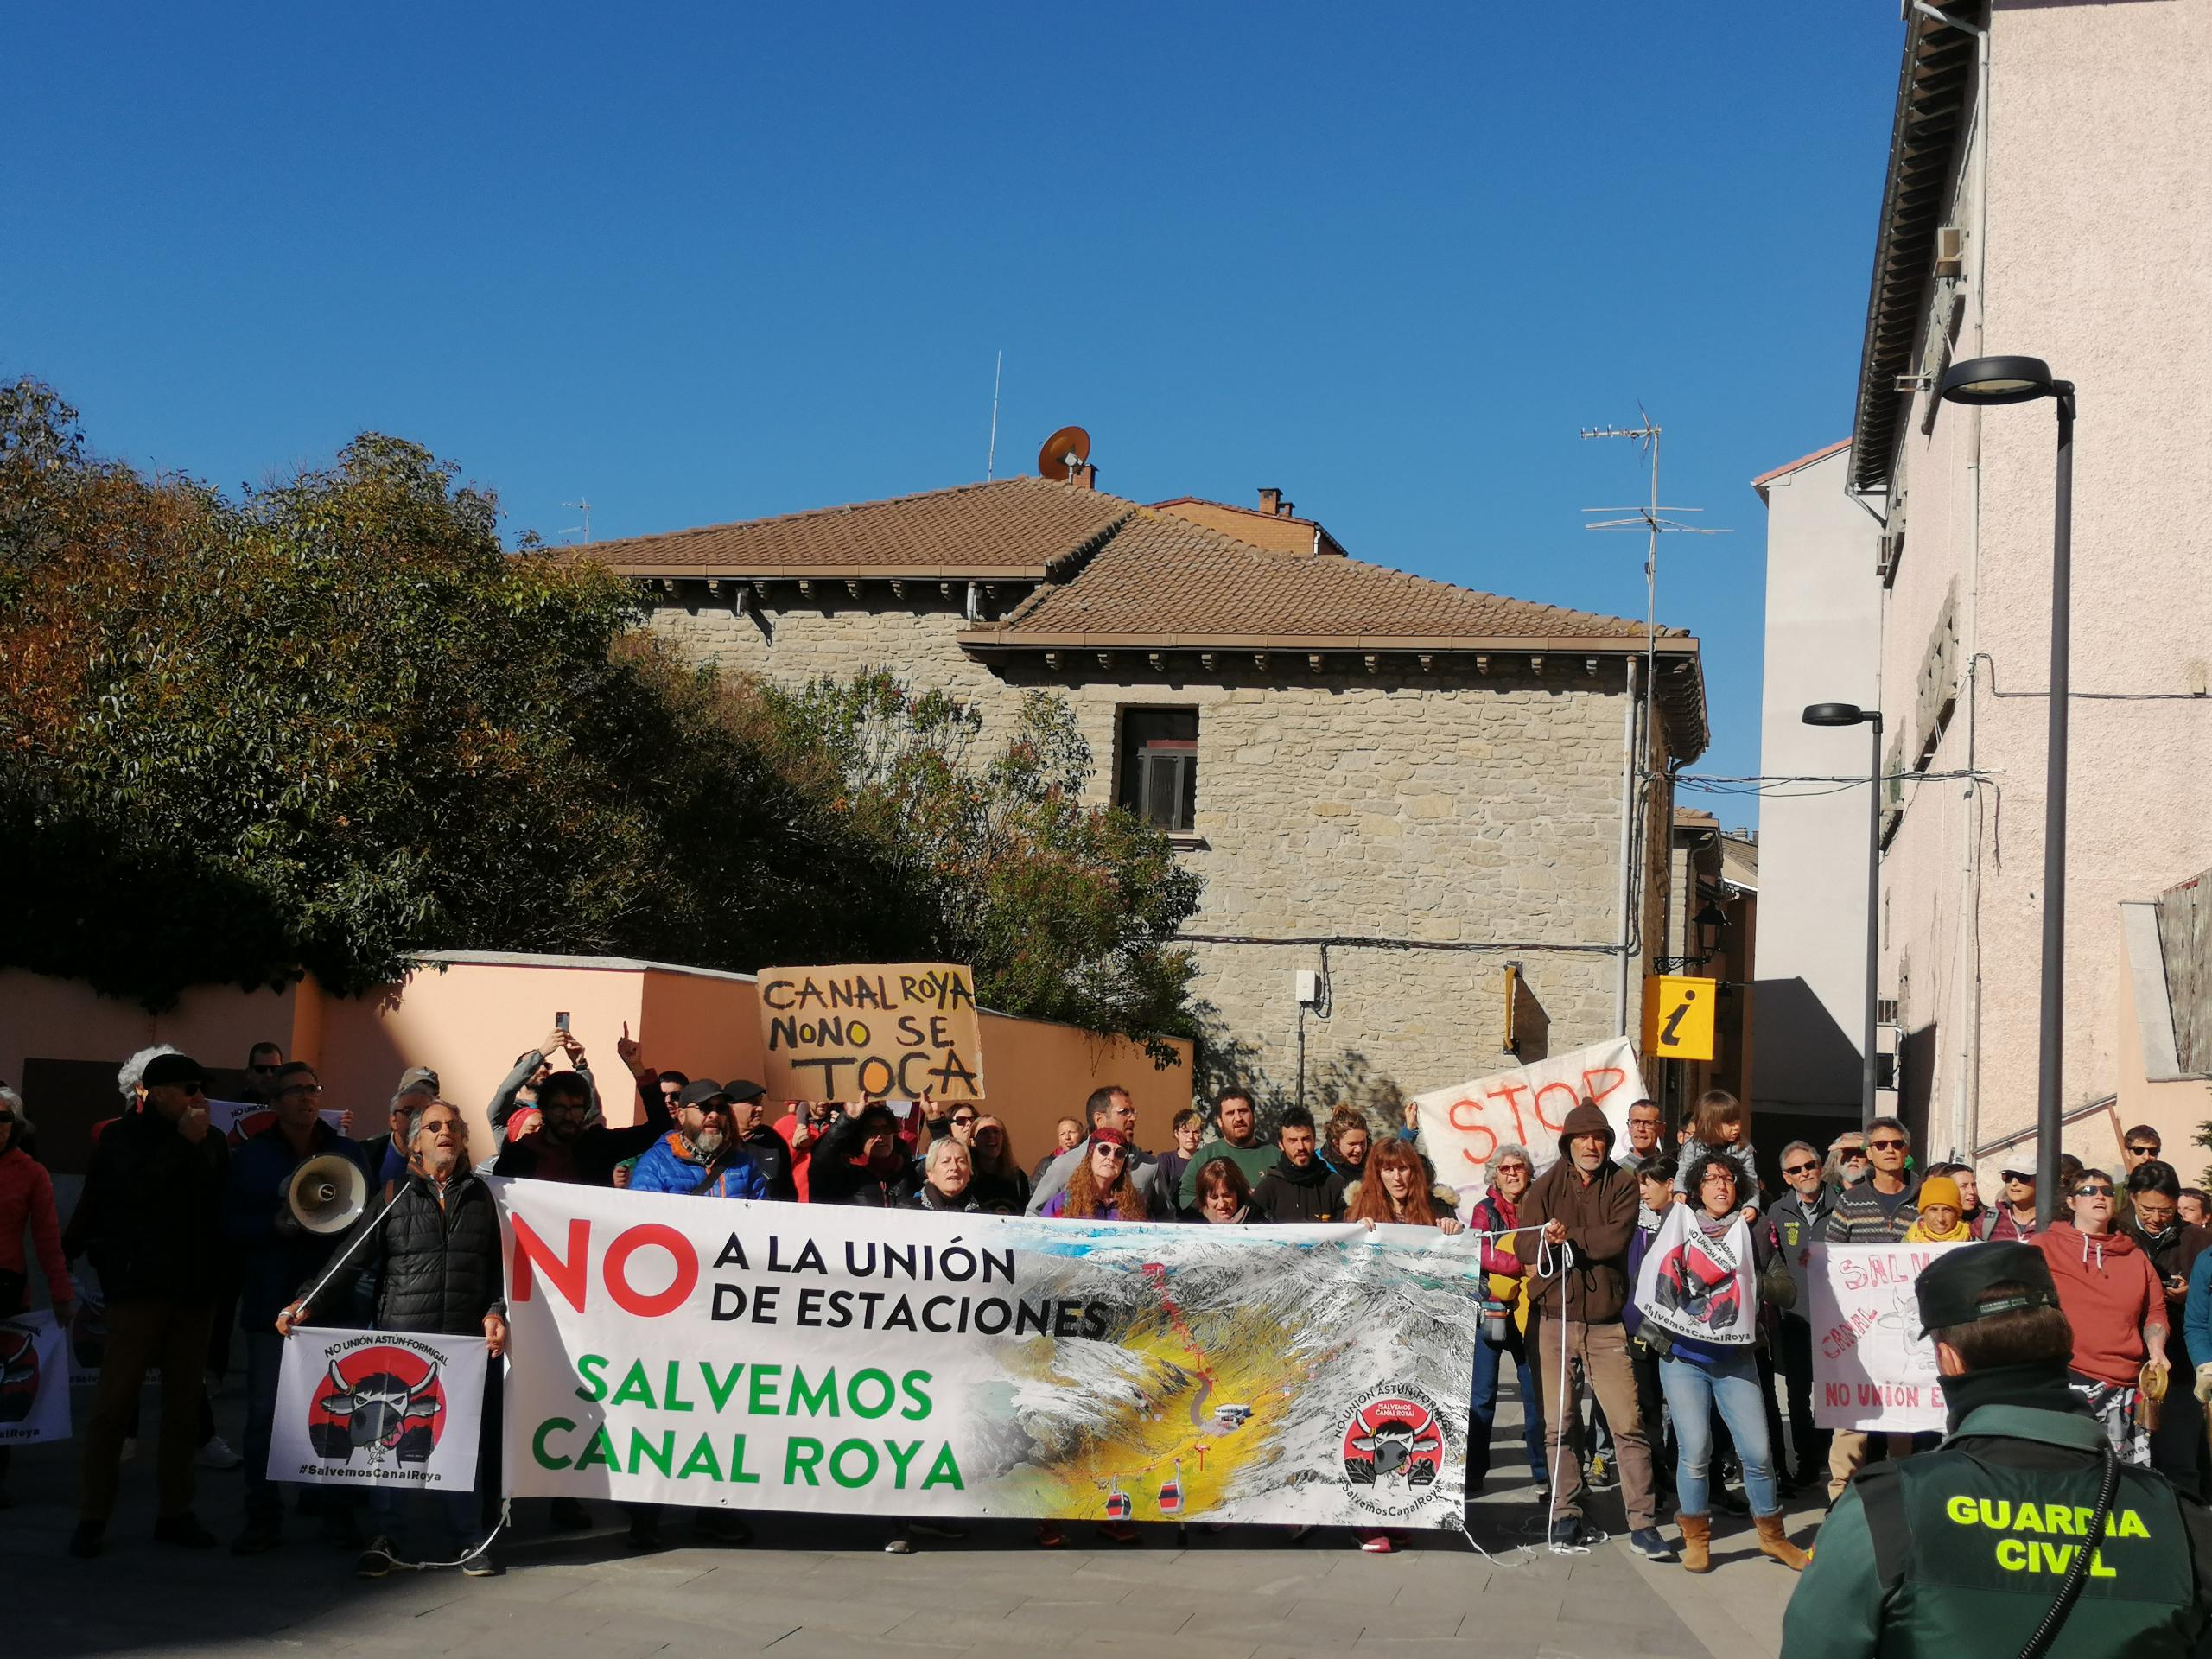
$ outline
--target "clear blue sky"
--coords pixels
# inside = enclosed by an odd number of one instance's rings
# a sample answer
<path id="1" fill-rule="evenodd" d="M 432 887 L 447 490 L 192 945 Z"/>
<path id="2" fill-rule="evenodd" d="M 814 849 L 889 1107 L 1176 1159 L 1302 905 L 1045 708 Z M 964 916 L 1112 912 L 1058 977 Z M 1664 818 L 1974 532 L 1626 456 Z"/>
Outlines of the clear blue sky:
<path id="1" fill-rule="evenodd" d="M 1106 488 L 1146 500 L 1192 493 L 1243 503 L 1275 484 L 1362 558 L 1528 598 L 1641 617 L 1641 537 L 1584 534 L 1578 508 L 1641 499 L 1634 448 L 1579 441 L 1578 425 L 1635 420 L 1639 397 L 1667 429 L 1661 493 L 1736 535 L 1675 541 L 1662 559 L 1661 618 L 1703 637 L 1716 740 L 1699 771 L 1758 771 L 1764 524 L 1751 476 L 1847 434 L 1902 27 L 1891 6 L 1726 8 L 1624 2 L 1579 7 L 48 7 L 10 24 L 15 154 L 0 252 L 0 372 L 44 377 L 79 406 L 103 451 L 233 486 L 321 461 L 362 429 L 417 439 L 501 495 L 509 531 L 561 536 L 588 495 L 601 539 L 930 488 L 983 475 L 995 350 L 1006 353 L 998 469 L 1025 470 L 1053 427 L 1084 424 Z"/>

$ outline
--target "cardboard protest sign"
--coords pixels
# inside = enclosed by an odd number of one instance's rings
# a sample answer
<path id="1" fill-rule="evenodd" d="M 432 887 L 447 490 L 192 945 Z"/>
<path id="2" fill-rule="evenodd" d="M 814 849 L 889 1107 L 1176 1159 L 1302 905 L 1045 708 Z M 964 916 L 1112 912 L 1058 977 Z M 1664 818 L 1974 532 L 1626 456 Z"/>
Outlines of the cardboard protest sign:
<path id="1" fill-rule="evenodd" d="M 1820 1427 L 1906 1433 L 1946 1427 L 1946 1406 L 1932 1342 L 1921 1337 L 1915 1281 L 1938 1253 L 1960 1247 L 1956 1244 L 1813 1245 L 1805 1249 L 1811 1302 L 1806 1312 L 1813 1330 L 1815 1421 Z"/>
<path id="2" fill-rule="evenodd" d="M 0 1446 L 64 1440 L 70 1437 L 70 1366 L 66 1335 L 49 1310 L 41 1309 L 0 1320 Z"/>
<path id="3" fill-rule="evenodd" d="M 1615 1132 L 1617 1145 L 1624 1144 L 1627 1109 L 1646 1094 L 1634 1049 L 1626 1038 L 1616 1038 L 1570 1052 L 1414 1097 L 1421 1143 L 1440 1181 L 1457 1189 L 1476 1185 L 1486 1179 L 1486 1166 L 1499 1146 L 1515 1142 L 1528 1147 L 1538 1173 L 1555 1161 L 1567 1116 L 1581 1098 L 1591 1098 L 1602 1109 Z"/>
<path id="4" fill-rule="evenodd" d="M 972 971 L 968 966 L 940 963 L 901 963 L 762 969 L 757 976 L 767 1087 L 772 1097 L 800 1099 L 984 1098 L 980 1029 Z"/>
<path id="5" fill-rule="evenodd" d="M 1250 1228 L 1061 1220 L 736 1201 L 520 1180 L 494 1182 L 510 1234 L 508 1304 L 515 1356 L 505 1398 L 505 1469 L 512 1495 L 907 1516 L 1163 1520 L 1455 1528 L 1461 1524 L 1468 1406 L 1465 1374 L 1480 1315 L 1476 1241 L 1427 1228 L 1306 1225 Z"/>
<path id="6" fill-rule="evenodd" d="M 207 1103 L 212 1128 L 235 1147 L 275 1124 L 275 1109 L 268 1105 L 251 1103 L 211 1099 Z M 343 1111 L 320 1109 L 317 1115 L 334 1132 L 342 1133 Z"/>
<path id="7" fill-rule="evenodd" d="M 1739 1214 L 1719 1237 L 1707 1236 L 1692 1204 L 1671 1205 L 1644 1255 L 1634 1288 L 1635 1300 L 1647 1327 L 1655 1327 L 1674 1337 L 1710 1344 L 1747 1346 L 1757 1339 L 1758 1304 L 1753 1281 L 1753 1249 L 1750 1230 Z"/>
<path id="8" fill-rule="evenodd" d="M 481 1335 L 436 1336 L 300 1327 L 285 1344 L 266 1475 L 272 1480 L 335 1484 L 401 1484 L 421 1490 L 471 1491 L 476 1484 L 478 1445 L 488 1355 Z"/>

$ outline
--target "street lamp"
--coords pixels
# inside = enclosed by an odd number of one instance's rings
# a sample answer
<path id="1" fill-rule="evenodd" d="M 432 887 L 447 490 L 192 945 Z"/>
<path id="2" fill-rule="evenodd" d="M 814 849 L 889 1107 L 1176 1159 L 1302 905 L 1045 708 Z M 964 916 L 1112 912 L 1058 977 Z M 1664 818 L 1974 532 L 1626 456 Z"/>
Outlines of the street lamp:
<path id="1" fill-rule="evenodd" d="M 1968 360 L 1948 368 L 1940 386 L 1942 399 L 1968 405 L 1997 405 L 2052 398 L 2057 416 L 2044 887 L 2039 1084 L 2037 1106 L 2037 1191 L 2040 1224 L 2048 1226 L 2060 1212 L 2057 1173 L 2062 1121 L 2065 846 L 2070 622 L 2070 528 L 2075 389 L 2071 382 L 2055 379 L 2044 359 L 2004 355 Z"/>
<path id="2" fill-rule="evenodd" d="M 1883 717 L 1880 710 L 1845 702 L 1823 702 L 1806 706 L 1801 717 L 1805 724 L 1819 727 L 1847 727 L 1865 723 L 1872 726 L 1869 788 L 1866 956 L 1862 1041 L 1861 1128 L 1870 1128 L 1877 1114 L 1877 999 L 1879 926 L 1879 871 Z"/>

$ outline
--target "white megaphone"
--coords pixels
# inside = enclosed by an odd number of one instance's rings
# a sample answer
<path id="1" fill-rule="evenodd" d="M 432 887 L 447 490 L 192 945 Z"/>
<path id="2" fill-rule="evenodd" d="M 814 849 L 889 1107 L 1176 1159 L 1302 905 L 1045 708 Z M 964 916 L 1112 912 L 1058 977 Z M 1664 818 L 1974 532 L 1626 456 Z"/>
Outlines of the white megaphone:
<path id="1" fill-rule="evenodd" d="M 359 1166 L 347 1157 L 333 1154 L 315 1157 L 300 1165 L 289 1184 L 285 1198 L 291 1216 L 305 1231 L 319 1235 L 336 1234 L 351 1226 L 365 1211 L 367 1193 L 365 1179 Z"/>

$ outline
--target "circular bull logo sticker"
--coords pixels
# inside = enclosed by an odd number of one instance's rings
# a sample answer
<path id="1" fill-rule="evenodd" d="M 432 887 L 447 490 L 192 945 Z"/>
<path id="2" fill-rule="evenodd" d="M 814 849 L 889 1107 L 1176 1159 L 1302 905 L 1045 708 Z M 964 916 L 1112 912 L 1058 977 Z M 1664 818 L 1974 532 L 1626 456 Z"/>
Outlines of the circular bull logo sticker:
<path id="1" fill-rule="evenodd" d="M 1420 1507 L 1434 1488 L 1441 1472 L 1444 1446 L 1443 1422 L 1435 1402 L 1422 1390 L 1406 1387 L 1371 1393 L 1350 1414 L 1344 1429 L 1341 1451 L 1344 1479 L 1351 1497 L 1362 1507 L 1385 1516 L 1405 1515 Z"/>
<path id="2" fill-rule="evenodd" d="M 17 1325 L 0 1326 L 0 1424 L 17 1424 L 28 1421 L 36 1402 L 41 1382 L 41 1368 L 34 1332 Z"/>
<path id="3" fill-rule="evenodd" d="M 316 1388 L 309 1408 L 308 1438 L 319 1456 L 334 1462 L 426 1464 L 442 1433 L 448 1414 L 437 1353 L 396 1341 L 358 1348 L 329 1360 L 327 1376 Z"/>

